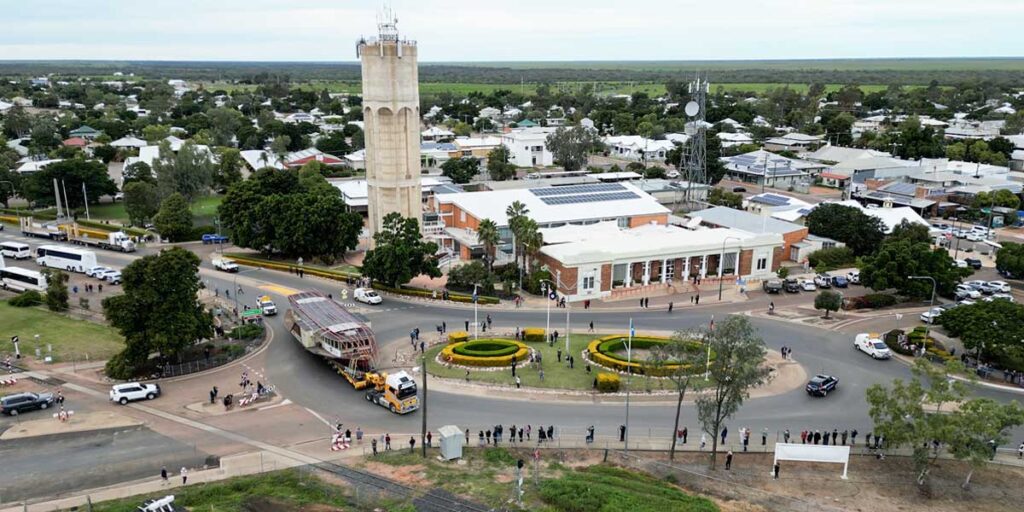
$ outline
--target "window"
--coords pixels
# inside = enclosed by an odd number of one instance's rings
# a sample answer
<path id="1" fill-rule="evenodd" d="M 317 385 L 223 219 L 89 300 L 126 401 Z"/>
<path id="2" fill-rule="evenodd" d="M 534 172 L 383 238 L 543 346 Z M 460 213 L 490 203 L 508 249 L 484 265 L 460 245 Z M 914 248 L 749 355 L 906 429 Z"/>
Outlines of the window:
<path id="1" fill-rule="evenodd" d="M 466 157 L 473 155 L 471 150 L 464 150 L 461 152 L 461 156 Z"/>
<path id="2" fill-rule="evenodd" d="M 766 270 L 767 268 L 767 258 L 765 257 L 760 257 L 762 258 L 758 258 L 756 268 L 758 270 Z"/>
<path id="3" fill-rule="evenodd" d="M 592 290 L 595 286 L 595 277 L 591 275 L 591 276 L 584 276 L 581 282 L 581 286 L 583 290 Z"/>
<path id="4" fill-rule="evenodd" d="M 460 210 L 460 222 L 465 223 L 466 221 L 466 214 L 465 210 Z"/>
<path id="5" fill-rule="evenodd" d="M 616 219 L 617 221 L 617 226 L 620 228 L 628 228 L 630 219 L 629 217 L 620 217 Z"/>
<path id="6" fill-rule="evenodd" d="M 822 249 L 836 248 L 836 243 L 831 241 L 825 241 L 827 242 L 822 242 Z"/>

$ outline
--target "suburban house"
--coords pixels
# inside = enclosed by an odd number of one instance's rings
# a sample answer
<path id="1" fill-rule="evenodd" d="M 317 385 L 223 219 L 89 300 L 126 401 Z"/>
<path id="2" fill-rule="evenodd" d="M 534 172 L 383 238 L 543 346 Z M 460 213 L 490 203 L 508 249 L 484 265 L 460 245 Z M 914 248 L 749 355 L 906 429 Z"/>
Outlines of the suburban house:
<path id="1" fill-rule="evenodd" d="M 804 152 L 819 147 L 823 142 L 822 137 L 793 132 L 786 134 L 780 137 L 776 137 L 767 139 L 764 144 L 764 149 L 770 151 L 781 151 Z"/>
<path id="2" fill-rule="evenodd" d="M 754 142 L 753 138 L 748 134 L 744 133 L 738 133 L 720 132 L 715 135 L 721 142 L 721 146 L 724 148 L 734 147 L 746 144 L 753 144 Z"/>
<path id="3" fill-rule="evenodd" d="M 110 143 L 110 146 L 121 148 L 141 148 L 150 144 L 146 141 L 132 136 L 125 136 Z"/>
<path id="4" fill-rule="evenodd" d="M 509 162 L 518 167 L 543 167 L 553 165 L 553 156 L 546 146 L 547 136 L 555 131 L 555 128 L 537 127 L 533 128 L 517 128 L 501 136 L 502 144 L 509 150 Z"/>
<path id="5" fill-rule="evenodd" d="M 654 198 L 631 183 L 621 182 L 521 189 L 513 188 L 489 191 L 454 193 L 434 196 L 429 209 L 439 214 L 445 231 L 438 241 L 446 249 L 466 260 L 483 256 L 483 245 L 479 243 L 476 230 L 483 219 L 489 219 L 497 224 L 501 238 L 497 259 L 510 258 L 512 235 L 508 227 L 507 209 L 515 200 L 524 203 L 530 216 L 542 229 L 566 225 L 589 225 L 604 221 L 613 222 L 622 227 L 634 227 L 651 223 L 667 224 L 670 211 Z"/>
<path id="6" fill-rule="evenodd" d="M 425 142 L 451 142 L 455 137 L 454 132 L 437 126 L 433 126 L 421 131 L 421 140 Z"/>
<path id="7" fill-rule="evenodd" d="M 748 153 L 727 157 L 721 159 L 726 169 L 726 175 L 732 179 L 759 185 L 763 184 L 774 187 L 783 187 L 796 186 L 799 182 L 809 180 L 810 174 L 819 172 L 826 168 L 824 164 L 789 158 L 763 150 L 757 150 Z"/>
<path id="8" fill-rule="evenodd" d="M 890 153 L 868 149 L 844 147 L 827 144 L 812 152 L 799 155 L 805 160 L 833 165 L 852 160 L 857 160 L 878 157 L 891 157 Z"/>
<path id="9" fill-rule="evenodd" d="M 624 136 L 606 136 L 603 141 L 608 148 L 609 156 L 638 161 L 664 161 L 669 151 L 675 148 L 675 144 L 667 140 L 656 140 L 634 135 L 626 135 Z"/>
<path id="10" fill-rule="evenodd" d="M 91 127 L 87 125 L 83 125 L 69 132 L 69 137 L 80 137 L 88 140 L 92 140 L 100 136 L 102 133 L 101 131 Z"/>

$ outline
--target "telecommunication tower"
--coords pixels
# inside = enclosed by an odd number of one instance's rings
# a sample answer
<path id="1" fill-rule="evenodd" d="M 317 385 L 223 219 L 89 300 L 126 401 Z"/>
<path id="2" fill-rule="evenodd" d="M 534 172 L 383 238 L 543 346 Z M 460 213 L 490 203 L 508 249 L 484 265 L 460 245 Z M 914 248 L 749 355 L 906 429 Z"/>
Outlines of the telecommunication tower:
<path id="1" fill-rule="evenodd" d="M 706 125 L 705 121 L 706 107 L 706 98 L 710 87 L 705 74 L 703 78 L 698 71 L 693 81 L 689 83 L 688 88 L 690 100 L 685 107 L 685 113 L 688 119 L 685 131 L 689 138 L 686 144 L 682 157 L 683 174 L 687 183 L 684 196 L 687 207 L 692 208 L 698 197 L 698 192 L 694 187 L 708 184 L 706 153 Z"/>

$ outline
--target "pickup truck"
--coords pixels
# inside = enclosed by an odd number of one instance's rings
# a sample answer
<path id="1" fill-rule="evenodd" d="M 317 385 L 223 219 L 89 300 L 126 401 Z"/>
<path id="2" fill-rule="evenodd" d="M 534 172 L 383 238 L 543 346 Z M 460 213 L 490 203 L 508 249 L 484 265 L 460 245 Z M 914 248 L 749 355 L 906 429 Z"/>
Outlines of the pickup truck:
<path id="1" fill-rule="evenodd" d="M 763 288 L 766 293 L 772 294 L 776 294 L 780 293 L 783 289 L 783 281 L 776 279 L 771 279 L 763 282 Z"/>
<path id="2" fill-rule="evenodd" d="M 229 259 L 222 259 L 214 259 L 212 263 L 215 269 L 226 272 L 233 273 L 238 272 L 239 268 L 236 263 Z"/>
<path id="3" fill-rule="evenodd" d="M 278 311 L 276 305 L 269 296 L 265 295 L 257 298 L 258 305 L 262 311 L 263 316 L 272 316 L 276 315 Z"/>

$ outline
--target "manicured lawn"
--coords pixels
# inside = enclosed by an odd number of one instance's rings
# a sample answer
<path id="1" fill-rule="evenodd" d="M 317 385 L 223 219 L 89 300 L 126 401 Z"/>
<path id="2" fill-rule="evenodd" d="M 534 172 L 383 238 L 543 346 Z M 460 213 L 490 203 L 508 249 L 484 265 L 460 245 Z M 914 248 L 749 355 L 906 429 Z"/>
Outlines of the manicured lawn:
<path id="1" fill-rule="evenodd" d="M 570 352 L 576 359 L 574 369 L 569 369 L 566 360 L 564 337 L 560 337 L 558 342 L 553 347 L 541 342 L 533 342 L 527 344 L 541 353 L 545 380 L 540 381 L 539 370 L 533 367 L 517 367 L 517 374 L 520 378 L 522 386 L 555 389 L 591 390 L 597 373 L 610 371 L 598 366 L 592 366 L 591 374 L 586 372 L 586 362 L 583 361 L 582 352 L 590 342 L 600 334 L 572 334 L 570 341 Z M 508 366 L 500 370 L 483 369 L 470 371 L 469 381 L 514 386 L 515 381 Z M 449 378 L 466 379 L 466 370 L 459 367 L 447 367 L 435 361 L 437 355 L 444 346 L 436 346 L 427 351 L 428 369 L 432 375 Z M 669 380 L 637 376 L 630 378 L 632 392 L 641 392 L 649 390 L 673 389 L 674 385 Z M 627 382 L 626 375 L 621 375 L 621 390 L 625 391 Z M 703 379 L 692 379 L 692 384 L 699 385 L 704 383 Z M 562 352 L 562 363 L 558 363 L 558 352 L 560 348 Z M 481 332 L 481 339 L 486 335 Z"/>
<path id="2" fill-rule="evenodd" d="M 18 308 L 10 306 L 6 301 L 0 301 L 0 355 L 13 354 L 14 350 L 10 338 L 16 335 L 20 338 L 19 349 L 24 356 L 34 356 L 36 346 L 41 349 L 44 358 L 47 354 L 47 344 L 52 345 L 52 355 L 56 361 L 84 361 L 87 357 L 91 360 L 105 360 L 123 349 L 123 339 L 117 331 L 108 326 L 83 320 L 74 319 L 64 315 L 47 311 L 45 307 L 27 308 Z M 97 303 L 90 306 L 95 309 L 101 306 Z M 34 337 L 39 334 L 38 344 Z"/>
<path id="3" fill-rule="evenodd" d="M 327 483 L 313 475 L 295 470 L 286 470 L 275 472 L 234 478 L 218 482 L 190 485 L 184 488 L 176 488 L 148 497 L 155 498 L 171 494 L 175 496 L 175 508 L 186 507 L 190 510 L 208 512 L 241 512 L 251 510 L 272 510 L 286 512 L 295 512 L 318 506 L 317 510 L 355 510 L 345 488 Z M 141 496 L 96 504 L 91 508 L 96 512 L 135 512 L 137 508 L 147 497 Z"/>
<path id="4" fill-rule="evenodd" d="M 191 205 L 191 209 L 193 216 L 193 221 L 195 225 L 214 225 L 213 220 L 216 216 L 217 207 L 221 204 L 223 197 L 218 195 L 212 195 L 199 198 Z M 89 210 L 90 216 L 95 220 L 115 220 L 128 223 L 128 216 L 125 210 L 123 200 L 118 202 L 99 204 L 101 205 L 90 205 Z M 84 208 L 79 214 L 84 219 Z"/>

